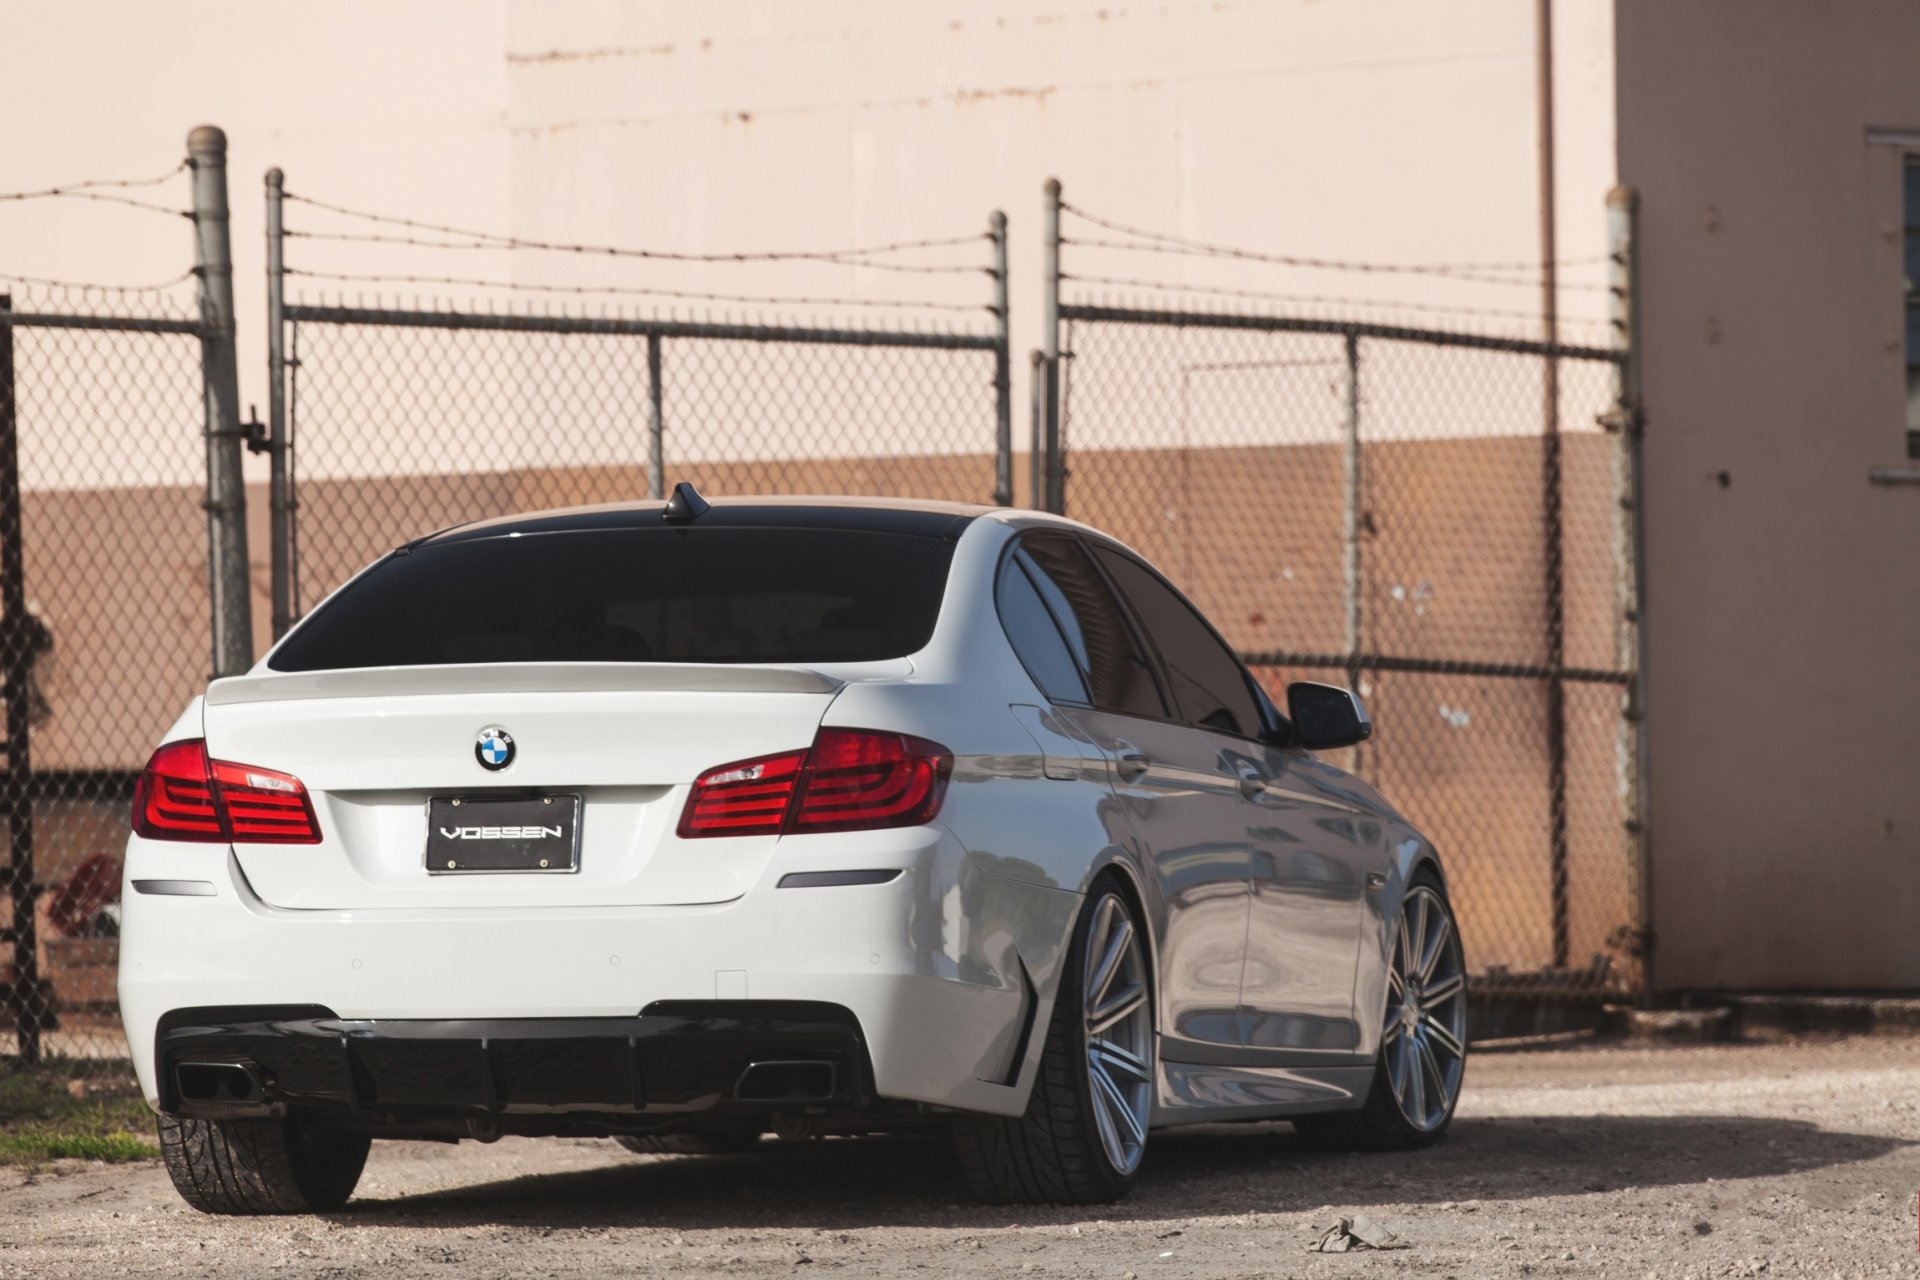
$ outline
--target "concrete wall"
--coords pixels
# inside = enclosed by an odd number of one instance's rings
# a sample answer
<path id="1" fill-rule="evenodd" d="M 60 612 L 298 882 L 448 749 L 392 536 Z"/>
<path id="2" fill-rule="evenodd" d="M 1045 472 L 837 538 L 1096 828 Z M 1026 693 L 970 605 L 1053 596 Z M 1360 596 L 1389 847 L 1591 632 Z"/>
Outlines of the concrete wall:
<path id="1" fill-rule="evenodd" d="M 1912 987 L 1920 984 L 1920 785 L 1920 489 L 1869 485 L 1869 467 L 1904 461 L 1899 152 L 1866 142 L 1869 126 L 1920 127 L 1920 20 L 1903 0 L 1811 6 L 1789 0 L 1619 0 L 1617 32 L 1620 176 L 1642 192 L 1654 890 L 1656 973 L 1662 987 Z"/>

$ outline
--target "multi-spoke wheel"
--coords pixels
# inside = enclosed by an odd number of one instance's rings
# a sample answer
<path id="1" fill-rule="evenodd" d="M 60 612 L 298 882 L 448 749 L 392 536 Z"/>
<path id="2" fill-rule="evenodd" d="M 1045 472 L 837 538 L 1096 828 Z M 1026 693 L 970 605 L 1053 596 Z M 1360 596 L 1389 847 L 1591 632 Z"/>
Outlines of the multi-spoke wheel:
<path id="1" fill-rule="evenodd" d="M 1048 1029 L 1040 1067 L 1025 1114 L 1014 1117 L 967 1116 L 955 1124 L 955 1146 L 975 1193 L 992 1202 L 1106 1203 L 1129 1191 L 1144 1153 L 1154 1091 L 1154 1038 L 1148 954 L 1142 931 L 1118 884 L 1104 878 L 1096 882 L 1079 921 Z"/>
<path id="2" fill-rule="evenodd" d="M 1360 1110 L 1300 1117 L 1294 1123 L 1303 1134 L 1328 1145 L 1374 1149 L 1419 1147 L 1438 1139 L 1450 1123 L 1463 1081 L 1467 1054 L 1467 996 L 1464 958 L 1451 908 L 1437 879 L 1423 870 L 1411 883 L 1394 923 L 1379 1055 L 1369 1098 Z"/>
<path id="3" fill-rule="evenodd" d="M 1409 891 L 1398 919 L 1382 1038 L 1388 1081 L 1400 1113 L 1409 1125 L 1425 1134 L 1443 1127 L 1451 1116 L 1459 1091 L 1466 1059 L 1466 986 L 1462 953 L 1447 903 L 1431 886 L 1416 883 Z"/>

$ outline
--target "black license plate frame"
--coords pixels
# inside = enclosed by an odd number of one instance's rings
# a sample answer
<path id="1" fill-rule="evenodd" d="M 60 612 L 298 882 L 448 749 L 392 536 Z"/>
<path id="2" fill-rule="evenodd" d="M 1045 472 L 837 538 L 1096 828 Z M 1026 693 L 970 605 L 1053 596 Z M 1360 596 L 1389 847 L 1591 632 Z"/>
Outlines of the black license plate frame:
<path id="1" fill-rule="evenodd" d="M 428 800 L 425 869 L 429 875 L 541 874 L 570 874 L 578 872 L 584 809 L 580 795 L 570 793 L 435 796 Z"/>

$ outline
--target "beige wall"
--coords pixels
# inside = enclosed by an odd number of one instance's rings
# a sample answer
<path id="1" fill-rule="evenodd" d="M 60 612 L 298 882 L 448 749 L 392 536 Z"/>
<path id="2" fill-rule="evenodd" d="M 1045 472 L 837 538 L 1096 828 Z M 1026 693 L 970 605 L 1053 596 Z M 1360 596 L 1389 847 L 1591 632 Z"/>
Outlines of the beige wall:
<path id="1" fill-rule="evenodd" d="M 878 0 L 736 0 L 722 4 L 437 0 L 317 5 L 296 0 L 76 0 L 10 9 L 0 30 L 10 100 L 31 106 L 33 128 L 0 132 L 0 190 L 159 171 L 178 156 L 190 125 L 217 121 L 230 133 L 243 402 L 264 405 L 261 173 L 278 163 L 292 190 L 359 208 L 540 238 L 700 251 L 830 247 L 979 232 L 996 206 L 1012 217 L 1015 351 L 1038 342 L 1040 184 L 1058 174 L 1071 200 L 1130 223 L 1277 252 L 1381 262 L 1530 262 L 1538 247 L 1532 0 L 1184 0 L 1144 7 L 1089 0 L 960 0 L 940 8 Z M 833 267 L 674 266 L 535 254 L 453 253 L 300 240 L 289 251 L 296 269 L 396 275 L 481 275 L 530 283 L 987 302 L 983 277 L 910 277 Z M 190 247 L 185 223 L 108 205 L 0 205 L 0 270 L 124 284 L 176 275 Z M 1556 6 L 1561 252 L 1587 258 L 1603 248 L 1601 202 L 1612 177 L 1612 35 L 1605 5 L 1563 0 Z M 1531 329 L 1536 287 L 1277 268 L 1194 258 L 1151 260 L 1069 246 L 1069 272 L 1511 313 L 1453 320 L 1501 330 Z M 471 296 L 459 288 L 295 283 L 298 292 Z M 402 431 L 388 454 L 363 453 L 359 472 L 405 469 Z M 1603 296 L 1576 286 L 1562 300 L 1573 318 L 1599 316 Z M 148 478 L 102 455 L 96 484 L 139 484 Z M 310 230 L 351 226 L 296 204 L 288 224 Z M 497 430 L 526 438 L 515 409 L 494 402 Z M 919 320 L 984 328 L 988 317 L 931 312 Z M 661 300 L 660 309 L 742 311 L 745 307 Z M 687 422 L 671 447 L 728 424 Z M 1024 427 L 1026 361 L 1015 359 L 1016 401 Z M 1571 269 L 1569 284 L 1597 285 L 1600 266 Z M 184 205 L 183 179 L 153 197 Z M 953 256 L 985 264 L 984 245 Z"/>
<path id="2" fill-rule="evenodd" d="M 1792 0 L 1621 0 L 1618 10 L 1620 176 L 1642 192 L 1653 844 L 1656 971 L 1662 987 L 1916 987 L 1920 971 L 1920 660 L 1920 489 L 1871 486 L 1868 468 L 1904 461 L 1899 159 L 1895 150 L 1866 144 L 1868 126 L 1920 127 L 1920 18 L 1904 0 L 1808 5 Z"/>

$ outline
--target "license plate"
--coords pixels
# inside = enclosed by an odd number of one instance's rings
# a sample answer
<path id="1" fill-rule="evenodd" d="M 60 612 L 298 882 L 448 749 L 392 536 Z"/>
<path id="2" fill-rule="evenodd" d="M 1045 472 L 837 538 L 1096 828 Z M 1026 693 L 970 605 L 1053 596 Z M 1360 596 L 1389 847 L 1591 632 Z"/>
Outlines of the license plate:
<path id="1" fill-rule="evenodd" d="M 434 797 L 429 804 L 426 867 L 429 874 L 518 873 L 572 872 L 577 870 L 582 804 L 577 794 L 506 798 L 482 796 Z"/>

